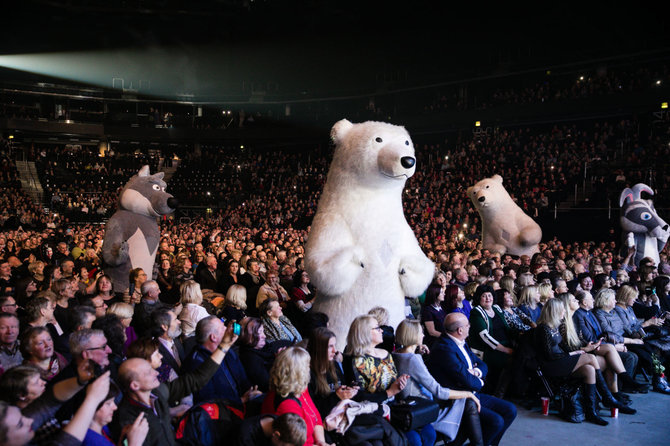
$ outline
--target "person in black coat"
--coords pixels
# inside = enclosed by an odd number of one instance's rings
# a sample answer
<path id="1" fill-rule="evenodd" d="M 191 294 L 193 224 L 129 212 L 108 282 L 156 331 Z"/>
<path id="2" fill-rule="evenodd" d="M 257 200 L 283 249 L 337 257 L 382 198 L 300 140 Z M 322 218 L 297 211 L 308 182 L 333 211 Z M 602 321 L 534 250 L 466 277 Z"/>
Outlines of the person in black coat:
<path id="1" fill-rule="evenodd" d="M 289 341 L 277 341 L 270 343 L 266 343 L 266 339 L 262 322 L 257 318 L 249 318 L 240 337 L 239 358 L 247 373 L 247 378 L 252 385 L 257 385 L 259 390 L 263 392 L 267 392 L 269 387 L 269 373 L 277 353 L 282 349 L 291 345 Z"/>

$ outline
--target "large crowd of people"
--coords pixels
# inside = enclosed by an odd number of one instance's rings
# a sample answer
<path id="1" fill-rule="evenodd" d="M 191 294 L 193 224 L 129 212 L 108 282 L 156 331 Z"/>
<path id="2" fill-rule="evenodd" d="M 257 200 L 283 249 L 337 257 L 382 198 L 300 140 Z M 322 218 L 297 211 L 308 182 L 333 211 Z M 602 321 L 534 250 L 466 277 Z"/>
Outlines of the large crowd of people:
<path id="1" fill-rule="evenodd" d="M 592 202 L 617 201 L 621 188 L 645 181 L 661 192 L 670 188 L 670 176 L 662 168 L 649 173 L 651 163 L 667 155 L 670 124 L 666 115 L 656 136 L 641 135 L 635 118 L 495 129 L 415 141 L 418 169 L 404 190 L 405 215 L 425 253 L 435 264 L 434 280 L 422 296 L 406 299 L 407 320 L 391 328 L 384 307 L 374 308 L 351 323 L 345 350 L 339 353 L 327 316 L 311 309 L 319 294 L 304 268 L 305 244 L 328 169 L 331 152 L 323 146 L 309 152 L 208 146 L 178 150 L 181 160 L 168 188 L 183 205 L 208 209 L 189 219 L 168 218 L 160 221 L 160 243 L 153 271 L 130 270 L 127 291 L 114 294 L 102 257 L 104 221 L 115 211 L 119 188 L 145 163 L 154 171 L 173 153 L 142 153 L 114 146 L 103 154 L 85 146 L 31 147 L 47 202 L 35 203 L 22 189 L 10 145 L 3 144 L 0 167 L 0 444 L 162 445 L 235 438 L 239 445 L 386 444 L 434 445 L 438 440 L 453 444 L 498 445 L 516 416 L 515 400 L 528 398 L 538 402 L 544 388 L 537 380 L 537 369 L 566 405 L 578 393 L 583 397 L 585 420 L 605 426 L 598 404 L 634 418 L 635 394 L 650 391 L 637 375 L 648 377 L 654 391 L 670 395 L 663 371 L 670 363 L 670 260 L 665 249 L 658 265 L 646 258 L 638 267 L 631 263 L 633 255 L 604 233 L 601 241 L 552 239 L 542 242 L 535 257 L 502 255 L 481 247 L 479 218 L 464 189 L 484 177 L 500 174 L 509 193 L 524 211 L 536 217 L 571 196 L 575 186 L 589 179 Z M 620 80 L 614 74 L 586 80 L 578 88 L 496 93 L 490 100 L 493 105 L 613 93 L 621 83 L 633 92 L 648 86 Z M 438 404 L 439 415 L 420 425 L 400 428 L 392 412 L 414 397 Z M 153 122 L 166 120 L 153 110 Z"/>

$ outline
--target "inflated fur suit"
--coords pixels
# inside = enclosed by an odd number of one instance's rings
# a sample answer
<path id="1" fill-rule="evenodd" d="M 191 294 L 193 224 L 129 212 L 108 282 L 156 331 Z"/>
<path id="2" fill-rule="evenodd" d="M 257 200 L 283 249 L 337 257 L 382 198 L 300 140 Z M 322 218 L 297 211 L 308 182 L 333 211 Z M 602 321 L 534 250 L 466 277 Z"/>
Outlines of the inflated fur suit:
<path id="1" fill-rule="evenodd" d="M 306 246 L 305 267 L 318 290 L 313 309 L 328 315 L 330 319 L 329 327 L 337 336 L 338 348 L 343 349 L 352 320 L 376 306 L 384 306 L 390 313 L 390 325 L 396 327 L 405 317 L 404 296 L 417 297 L 426 289 L 433 277 L 434 265 L 422 252 L 415 237 L 404 216 L 402 204 L 402 193 L 406 180 L 414 174 L 416 161 L 413 145 L 407 131 L 402 127 L 380 122 L 353 124 L 347 120 L 341 120 L 332 127 L 331 136 L 336 146 L 333 159 Z"/>
<path id="2" fill-rule="evenodd" d="M 149 166 L 144 166 L 129 180 L 120 193 L 118 210 L 114 213 L 106 225 L 102 252 L 105 263 L 105 273 L 111 277 L 114 292 L 125 292 L 129 287 L 129 273 L 132 268 L 142 268 L 149 276 L 152 272 L 160 237 L 157 218 L 173 212 L 177 205 L 177 200 L 170 194 L 165 192 L 166 184 L 163 180 L 164 173 L 160 172 L 153 175 L 149 175 Z"/>
<path id="3" fill-rule="evenodd" d="M 622 244 L 623 256 L 627 255 L 626 250 L 630 247 L 635 246 L 634 262 L 637 267 L 641 260 L 646 257 L 652 258 L 657 266 L 660 261 L 659 254 L 666 245 L 670 233 L 668 224 L 658 216 L 651 198 L 654 194 L 653 190 L 648 186 L 642 183 L 638 183 L 631 188 L 624 189 L 620 196 L 621 217 L 620 222 L 625 242 Z"/>
<path id="4" fill-rule="evenodd" d="M 539 245 L 542 235 L 541 227 L 517 205 L 503 186 L 503 178 L 499 175 L 495 175 L 490 178 L 483 179 L 467 189 L 467 195 L 472 201 L 482 220 L 482 240 L 483 248 L 502 254 L 523 255 L 531 256 L 539 251 Z"/>

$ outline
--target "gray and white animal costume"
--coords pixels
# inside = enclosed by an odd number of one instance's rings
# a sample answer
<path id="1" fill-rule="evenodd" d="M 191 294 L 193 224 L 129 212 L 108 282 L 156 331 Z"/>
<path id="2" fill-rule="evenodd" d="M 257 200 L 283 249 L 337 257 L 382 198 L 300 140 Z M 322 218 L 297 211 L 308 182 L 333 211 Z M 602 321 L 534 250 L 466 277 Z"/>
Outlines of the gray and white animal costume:
<path id="1" fill-rule="evenodd" d="M 666 245 L 670 233 L 668 224 L 658 216 L 651 198 L 655 194 L 650 187 L 642 183 L 638 183 L 631 188 L 627 188 L 622 191 L 620 198 L 621 215 L 620 220 L 623 233 L 622 255 L 626 255 L 626 250 L 630 247 L 635 246 L 634 264 L 638 267 L 641 260 L 646 257 L 653 258 L 657 266 L 660 261 L 659 254 Z"/>
<path id="2" fill-rule="evenodd" d="M 177 200 L 170 194 L 165 191 L 167 185 L 163 179 L 164 173 L 160 172 L 153 175 L 149 175 L 149 166 L 145 165 L 128 182 L 121 191 L 119 198 L 119 208 L 106 224 L 102 254 L 106 265 L 104 269 L 106 274 L 110 276 L 112 280 L 114 292 L 125 292 L 129 286 L 129 273 L 131 269 L 142 268 L 148 275 L 152 272 L 159 243 L 160 233 L 156 218 L 172 213 L 178 205 Z"/>

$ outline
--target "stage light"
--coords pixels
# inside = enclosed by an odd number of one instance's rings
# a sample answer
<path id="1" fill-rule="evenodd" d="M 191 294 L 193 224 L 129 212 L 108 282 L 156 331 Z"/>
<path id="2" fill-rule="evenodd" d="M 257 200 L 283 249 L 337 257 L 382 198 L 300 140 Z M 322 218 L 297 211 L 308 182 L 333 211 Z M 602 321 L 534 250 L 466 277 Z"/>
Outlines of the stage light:
<path id="1" fill-rule="evenodd" d="M 481 122 L 480 121 L 476 121 L 475 123 L 475 127 L 479 127 L 481 126 Z"/>
<path id="2" fill-rule="evenodd" d="M 10 139 L 14 139 L 14 135 L 9 135 L 8 139 L 9 138 Z"/>
<path id="3" fill-rule="evenodd" d="M 466 228 L 468 227 L 467 223 L 464 223 L 463 227 L 464 225 L 464 228 Z"/>
<path id="4" fill-rule="evenodd" d="M 210 196 L 211 194 L 212 193 L 208 191 L 207 194 L 207 196 Z"/>
<path id="5" fill-rule="evenodd" d="M 661 80 L 657 80 L 656 83 L 656 85 L 661 85 L 662 81 L 661 83 Z"/>
<path id="6" fill-rule="evenodd" d="M 585 80 L 584 79 L 584 76 L 580 76 L 579 79 L 581 81 Z"/>
<path id="7" fill-rule="evenodd" d="M 244 149 L 244 145 L 240 145 L 240 149 Z"/>
<path id="8" fill-rule="evenodd" d="M 661 105 L 661 109 L 668 109 L 668 102 L 662 102 Z M 10 138 L 12 137 L 11 135 Z"/>
<path id="9" fill-rule="evenodd" d="M 551 167 L 550 165 L 550 169 L 553 170 L 554 168 L 553 164 Z"/>

